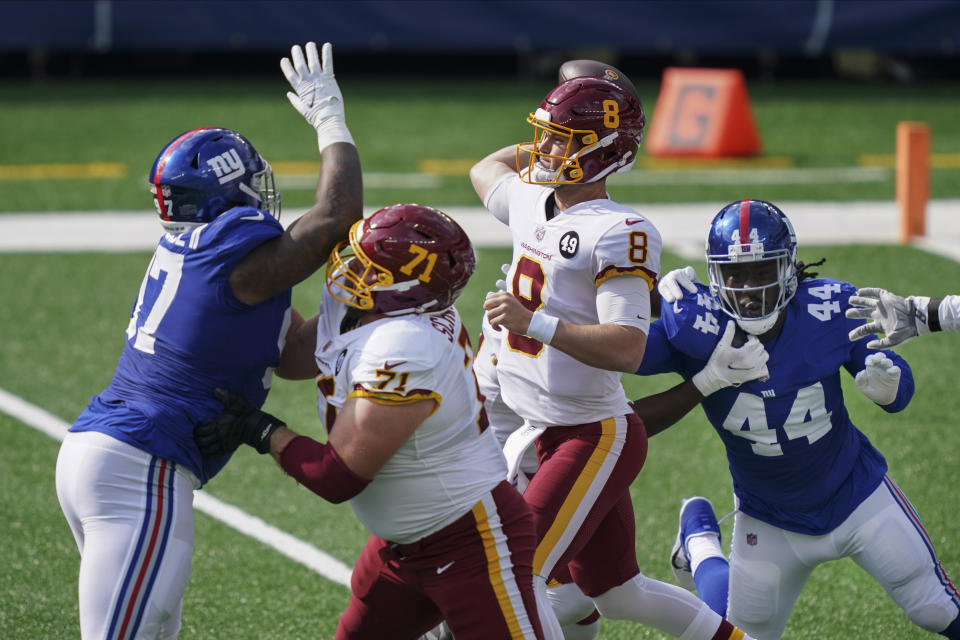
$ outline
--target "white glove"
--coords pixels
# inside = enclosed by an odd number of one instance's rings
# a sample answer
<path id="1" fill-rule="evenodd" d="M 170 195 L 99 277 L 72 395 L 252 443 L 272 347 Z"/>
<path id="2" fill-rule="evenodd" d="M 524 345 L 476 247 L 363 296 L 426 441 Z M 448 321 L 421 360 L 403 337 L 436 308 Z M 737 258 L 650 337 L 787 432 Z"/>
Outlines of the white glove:
<path id="1" fill-rule="evenodd" d="M 855 376 L 855 382 L 859 390 L 867 397 L 878 405 L 888 405 L 896 399 L 901 374 L 901 370 L 889 357 L 882 353 L 876 353 L 868 356 L 865 360 L 865 368 Z"/>
<path id="2" fill-rule="evenodd" d="M 495 282 L 498 291 L 508 291 L 508 287 L 506 282 L 504 279 L 500 279 Z M 510 266 L 512 266 L 508 263 L 501 264 L 501 270 L 505 277 L 509 274 Z"/>
<path id="3" fill-rule="evenodd" d="M 693 293 L 697 292 L 696 284 L 699 283 L 698 277 L 695 269 L 691 266 L 687 266 L 683 268 L 672 270 L 660 279 L 658 285 L 658 290 L 663 301 L 669 303 L 675 302 L 683 298 L 683 290 Z"/>
<path id="4" fill-rule="evenodd" d="M 745 344 L 738 348 L 732 346 L 736 325 L 734 321 L 729 321 L 720 340 L 715 348 L 703 370 L 693 376 L 692 381 L 700 393 L 706 397 L 718 390 L 730 386 L 736 386 L 755 379 L 766 379 L 769 375 L 766 363 L 769 356 L 761 342 L 753 335 L 749 336 Z"/>
<path id="5" fill-rule="evenodd" d="M 868 319 L 869 321 L 849 332 L 849 339 L 855 342 L 870 334 L 884 333 L 885 338 L 872 340 L 866 346 L 871 349 L 884 349 L 899 345 L 920 334 L 930 332 L 926 320 L 926 312 L 929 301 L 929 297 L 911 297 L 903 298 L 880 288 L 863 288 L 858 290 L 857 296 L 850 297 L 849 302 L 851 306 L 845 313 L 846 317 L 852 319 Z"/>
<path id="6" fill-rule="evenodd" d="M 345 115 L 342 95 L 334 76 L 331 43 L 324 43 L 322 49 L 322 66 L 318 57 L 317 47 L 314 42 L 308 42 L 305 46 L 305 54 L 299 45 L 294 45 L 291 50 L 292 64 L 290 58 L 282 58 L 280 65 L 283 72 L 294 91 L 286 94 L 291 103 L 317 131 L 319 148 L 321 153 L 326 146 L 338 142 L 345 142 L 355 144 L 345 122 Z"/>

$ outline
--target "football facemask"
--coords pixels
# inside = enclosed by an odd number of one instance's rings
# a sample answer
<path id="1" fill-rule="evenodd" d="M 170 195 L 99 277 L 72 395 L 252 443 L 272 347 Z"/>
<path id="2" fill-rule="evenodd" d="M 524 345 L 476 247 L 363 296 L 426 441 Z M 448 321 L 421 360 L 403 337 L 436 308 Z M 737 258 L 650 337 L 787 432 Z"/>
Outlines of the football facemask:
<path id="1" fill-rule="evenodd" d="M 707 240 L 706 255 L 711 292 L 717 297 L 723 311 L 732 317 L 743 330 L 752 335 L 761 335 L 775 326 L 781 311 L 793 297 L 797 289 L 796 238 L 792 225 L 782 211 L 768 202 L 753 200 L 744 200 L 725 206 L 713 220 Z"/>
<path id="2" fill-rule="evenodd" d="M 326 288 L 332 297 L 362 311 L 392 315 L 440 312 L 451 306 L 462 291 L 475 267 L 475 257 L 471 243 L 462 228 L 451 218 L 439 210 L 415 204 L 400 204 L 384 208 L 352 226 L 348 238 L 335 247 L 327 263 Z"/>
<path id="3" fill-rule="evenodd" d="M 234 206 L 249 206 L 263 210 L 279 220 L 281 202 L 271 167 L 245 138 L 235 131 L 212 127 L 206 127 L 185 132 L 168 143 L 156 158 L 150 173 L 150 188 L 161 223 L 167 232 L 178 234 L 211 221 Z"/>
<path id="4" fill-rule="evenodd" d="M 534 126 L 534 141 L 517 144 L 516 157 L 521 179 L 532 184 L 553 185 L 597 181 L 612 173 L 629 171 L 635 159 L 645 124 L 645 119 L 639 100 L 615 83 L 605 79 L 592 77 L 578 77 L 563 82 L 550 92 L 536 111 L 528 116 L 527 122 Z"/>

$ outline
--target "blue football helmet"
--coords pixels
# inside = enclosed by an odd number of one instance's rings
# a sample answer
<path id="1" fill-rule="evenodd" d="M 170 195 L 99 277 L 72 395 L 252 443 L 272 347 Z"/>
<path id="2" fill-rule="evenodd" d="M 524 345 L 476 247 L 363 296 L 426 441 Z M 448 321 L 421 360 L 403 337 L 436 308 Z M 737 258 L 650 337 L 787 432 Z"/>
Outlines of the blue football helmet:
<path id="1" fill-rule="evenodd" d="M 249 206 L 266 211 L 279 220 L 280 212 L 280 196 L 276 188 L 271 167 L 259 154 L 248 140 L 236 132 L 225 128 L 206 127 L 184 132 L 165 146 L 156 159 L 150 173 L 151 193 L 162 224 L 168 233 L 178 234 L 211 221 L 234 206 Z"/>
<path id="2" fill-rule="evenodd" d="M 712 221 L 706 244 L 706 255 L 711 292 L 717 297 L 724 312 L 734 318 L 740 328 L 752 335 L 760 335 L 770 330 L 776 323 L 780 312 L 794 296 L 798 285 L 796 236 L 791 223 L 780 209 L 768 202 L 757 200 L 742 200 L 725 206 Z"/>

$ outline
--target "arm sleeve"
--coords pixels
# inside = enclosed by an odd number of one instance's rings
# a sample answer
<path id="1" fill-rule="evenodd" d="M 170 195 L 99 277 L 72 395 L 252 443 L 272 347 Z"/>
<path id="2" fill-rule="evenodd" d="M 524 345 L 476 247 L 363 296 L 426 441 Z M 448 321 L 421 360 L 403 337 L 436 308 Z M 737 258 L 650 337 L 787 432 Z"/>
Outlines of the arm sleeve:
<path id="1" fill-rule="evenodd" d="M 669 372 L 680 373 L 681 369 L 676 364 L 680 359 L 679 354 L 675 352 L 667 337 L 666 329 L 662 321 L 658 320 L 650 325 L 643 360 L 635 374 L 643 376 Z"/>
<path id="2" fill-rule="evenodd" d="M 900 411 L 908 405 L 915 391 L 915 385 L 911 368 L 904 358 L 895 352 L 890 350 L 880 351 L 889 358 L 901 371 L 897 394 L 893 402 L 887 405 L 878 405 L 885 411 L 889 413 L 895 413 Z M 854 376 L 865 368 L 865 361 L 868 356 L 879 352 L 866 348 L 867 339 L 857 341 L 852 346 L 851 358 L 843 365 L 850 374 Z"/>
<path id="3" fill-rule="evenodd" d="M 943 298 L 939 306 L 939 317 L 940 327 L 942 331 L 960 332 L 960 295 L 951 295 Z"/>
<path id="4" fill-rule="evenodd" d="M 841 314 L 836 330 L 830 332 L 830 340 L 834 340 L 838 348 L 849 349 L 849 355 L 843 366 L 850 375 L 854 377 L 865 368 L 865 360 L 870 355 L 883 352 L 901 371 L 897 394 L 893 402 L 887 405 L 878 405 L 885 411 L 892 413 L 900 411 L 906 407 L 912 398 L 915 388 L 914 381 L 911 368 L 905 359 L 894 351 L 888 350 L 878 351 L 867 348 L 867 344 L 877 337 L 872 334 L 853 343 L 849 343 L 849 332 L 859 325 L 864 321 L 850 319 Z M 849 308 L 849 297 L 856 294 L 856 287 L 849 283 L 839 282 L 841 288 L 840 299 L 840 306 L 844 309 Z"/>
<path id="5" fill-rule="evenodd" d="M 360 493 L 371 481 L 356 474 L 348 468 L 334 448 L 328 444 L 323 444 L 304 436 L 299 436 L 288 443 L 280 457 L 280 464 L 284 471 L 310 490 L 331 503 L 340 503 L 350 499 Z"/>
<path id="6" fill-rule="evenodd" d="M 613 324 L 637 327 L 645 333 L 649 333 L 651 305 L 650 300 L 650 291 L 647 285 L 647 279 L 629 276 L 623 276 L 608 279 L 601 283 L 597 290 L 596 305 L 600 324 Z"/>
<path id="7" fill-rule="evenodd" d="M 505 173 L 491 188 L 487 194 L 484 204 L 485 208 L 493 214 L 495 218 L 505 225 L 509 224 L 509 196 L 511 180 L 519 181 L 517 174 L 509 173 Z"/>

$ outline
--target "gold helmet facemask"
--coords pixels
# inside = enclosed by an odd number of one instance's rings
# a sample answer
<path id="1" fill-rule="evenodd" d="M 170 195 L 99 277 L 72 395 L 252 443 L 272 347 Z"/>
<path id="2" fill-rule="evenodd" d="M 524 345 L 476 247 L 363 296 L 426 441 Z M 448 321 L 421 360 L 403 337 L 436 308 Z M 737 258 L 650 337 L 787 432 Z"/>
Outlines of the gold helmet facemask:
<path id="1" fill-rule="evenodd" d="M 522 154 L 529 154 L 525 169 L 520 169 L 520 179 L 531 184 L 553 185 L 580 182 L 584 174 L 580 162 L 580 158 L 594 150 L 600 141 L 595 131 L 574 129 L 550 122 L 550 113 L 539 107 L 536 112 L 530 114 L 526 119 L 527 123 L 533 125 L 535 129 L 534 141 L 517 144 L 516 155 L 517 166 L 522 167 L 524 163 L 521 159 Z M 548 135 L 566 142 L 562 155 L 551 154 L 541 151 L 544 140 Z M 559 160 L 558 169 L 549 169 L 543 160 Z"/>
<path id="2" fill-rule="evenodd" d="M 352 307 L 365 311 L 373 310 L 374 304 L 372 291 L 374 287 L 393 285 L 393 275 L 388 271 L 378 266 L 363 252 L 359 241 L 364 221 L 360 220 L 352 225 L 347 240 L 342 241 L 335 246 L 331 253 L 326 266 L 326 288 L 332 297 Z"/>

